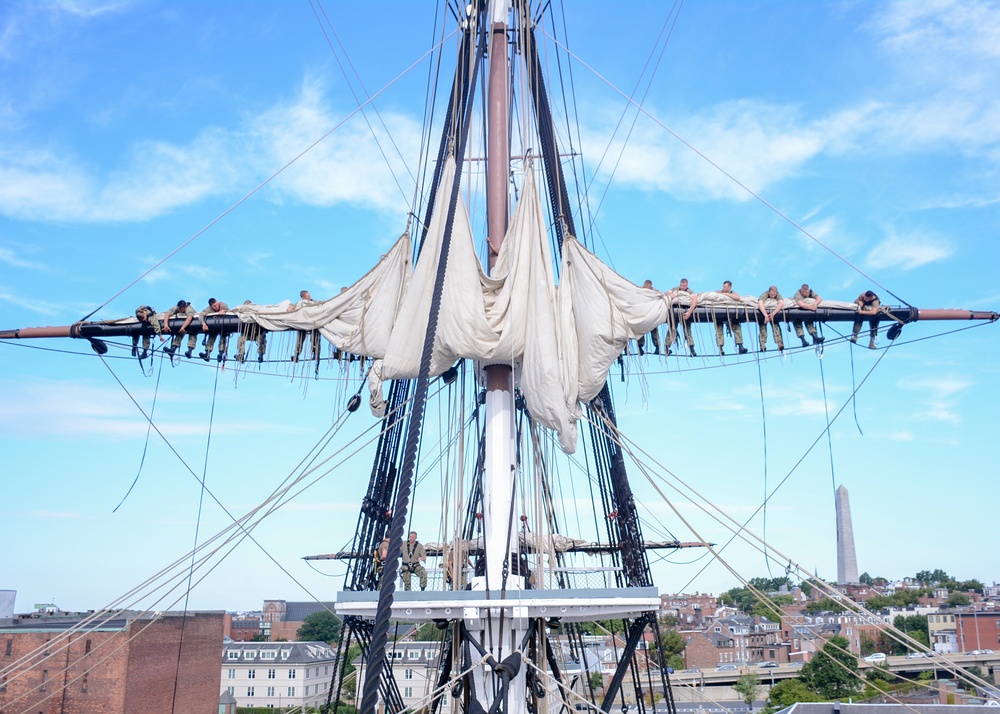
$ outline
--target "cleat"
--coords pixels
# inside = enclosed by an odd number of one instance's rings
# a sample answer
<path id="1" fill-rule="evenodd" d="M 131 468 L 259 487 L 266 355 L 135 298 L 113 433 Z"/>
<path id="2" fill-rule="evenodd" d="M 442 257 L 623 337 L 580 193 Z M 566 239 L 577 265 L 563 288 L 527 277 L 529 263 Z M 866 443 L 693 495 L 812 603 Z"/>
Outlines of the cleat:
<path id="1" fill-rule="evenodd" d="M 200 352 L 199 355 L 200 358 L 205 361 L 208 362 L 210 358 L 209 354 L 205 352 Z"/>
<path id="2" fill-rule="evenodd" d="M 149 355 L 149 353 L 147 349 L 143 349 L 143 350 L 139 356 L 139 360 L 143 360 L 147 358 Z"/>
<path id="3" fill-rule="evenodd" d="M 135 358 L 138 354 L 138 349 L 137 345 L 133 344 L 131 350 L 131 356 Z"/>
<path id="4" fill-rule="evenodd" d="M 738 354 L 743 355 L 743 354 L 747 354 L 748 350 L 741 344 L 740 343 L 737 347 Z"/>

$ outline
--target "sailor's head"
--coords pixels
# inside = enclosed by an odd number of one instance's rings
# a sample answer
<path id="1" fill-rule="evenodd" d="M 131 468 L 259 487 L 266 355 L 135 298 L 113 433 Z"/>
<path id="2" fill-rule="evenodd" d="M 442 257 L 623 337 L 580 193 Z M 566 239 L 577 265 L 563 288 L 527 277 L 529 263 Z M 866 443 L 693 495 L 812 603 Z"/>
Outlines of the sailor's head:
<path id="1" fill-rule="evenodd" d="M 869 290 L 865 292 L 865 297 L 870 300 L 876 298 L 876 294 L 873 291 Z"/>
<path id="2" fill-rule="evenodd" d="M 768 291 L 768 295 L 773 298 L 777 296 L 778 294 L 778 290 L 776 286 L 773 285 L 769 287 Z"/>
<path id="3" fill-rule="evenodd" d="M 680 281 L 679 287 L 682 289 L 687 289 L 688 287 L 688 279 L 684 278 L 683 277 Z"/>
<path id="4" fill-rule="evenodd" d="M 145 306 L 141 306 L 135 309 L 135 315 L 138 320 L 143 322 L 147 321 L 149 316 L 149 312 Z"/>
<path id="5" fill-rule="evenodd" d="M 723 282 L 723 288 L 722 292 L 731 292 L 732 288 L 732 282 L 727 280 Z"/>
<path id="6" fill-rule="evenodd" d="M 646 279 L 643 284 L 643 287 L 648 289 L 652 289 L 653 287 L 652 281 L 650 279 Z"/>
<path id="7" fill-rule="evenodd" d="M 810 291 L 809 285 L 805 283 L 803 283 L 800 289 L 800 291 L 803 295 L 807 295 Z"/>
<path id="8" fill-rule="evenodd" d="M 300 294 L 300 298 L 303 300 L 312 300 L 311 295 L 309 291 L 307 290 L 303 290 L 298 294 Z"/>
<path id="9" fill-rule="evenodd" d="M 408 540 L 411 544 L 415 542 L 416 542 L 417 536 L 417 535 L 416 531 L 410 531 L 408 536 Z"/>
<path id="10" fill-rule="evenodd" d="M 245 305 L 249 305 L 252 304 L 252 301 L 248 299 L 249 300 L 245 300 L 243 304 Z"/>
<path id="11" fill-rule="evenodd" d="M 176 307 L 181 310 L 185 309 L 188 305 L 189 303 L 182 299 L 183 300 L 179 300 Z"/>
<path id="12" fill-rule="evenodd" d="M 222 308 L 222 304 L 214 298 L 210 298 L 208 302 L 209 308 L 216 312 L 220 312 Z"/>

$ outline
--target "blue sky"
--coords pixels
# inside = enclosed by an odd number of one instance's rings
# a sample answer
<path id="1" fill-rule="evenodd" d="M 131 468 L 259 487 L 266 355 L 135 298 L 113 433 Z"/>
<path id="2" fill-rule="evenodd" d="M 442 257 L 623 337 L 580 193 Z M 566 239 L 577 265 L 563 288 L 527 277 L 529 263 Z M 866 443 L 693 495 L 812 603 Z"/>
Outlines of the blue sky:
<path id="1" fill-rule="evenodd" d="M 277 302 L 305 288 L 324 298 L 360 277 L 405 229 L 418 164 L 429 59 L 398 78 L 440 40 L 432 3 L 381 2 L 378 12 L 345 4 L 54 2 L 6 4 L 0 17 L 0 328 L 71 323 L 103 305 L 98 319 L 129 315 L 140 302 L 163 310 L 178 299 Z M 631 93 L 669 15 L 665 3 L 642 2 L 607 13 L 608 3 L 574 2 L 565 19 L 576 87 L 572 148 L 583 153 L 593 216 L 576 221 L 596 252 L 625 276 L 667 288 L 683 275 L 700 291 L 732 279 L 738 292 L 757 294 L 774 282 L 788 295 L 804 280 L 825 297 L 849 300 L 876 281 L 915 306 L 999 309 L 1000 9 L 995 3 L 937 1 L 892 3 L 688 2 L 680 10 L 636 122 L 615 86 Z M 758 508 L 765 488 L 793 471 L 768 507 L 766 536 L 782 552 L 825 578 L 835 577 L 833 482 L 851 492 L 860 569 L 895 578 L 938 566 L 961 578 L 997 579 L 1000 563 L 992 543 L 998 490 L 993 411 L 1000 392 L 1000 333 L 995 325 L 952 333 L 967 322 L 909 325 L 860 391 L 825 439 L 795 465 L 852 392 L 852 353 L 844 343 L 830 344 L 821 364 L 811 351 L 758 363 L 697 359 L 633 364 L 627 384 L 613 376 L 622 428 L 662 463 L 740 519 Z M 51 600 L 68 609 L 100 608 L 186 552 L 194 541 L 201 487 L 160 440 L 151 439 L 137 485 L 118 512 L 112 513 L 137 474 L 146 442 L 146 424 L 126 393 L 85 344 L 70 340 L 0 345 L 0 447 L 5 455 L 1 516 L 9 534 L 0 587 L 18 590 L 18 610 Z M 233 514 L 255 507 L 325 432 L 356 385 L 327 370 L 322 380 L 299 379 L 286 364 L 248 375 L 187 364 L 145 376 L 115 347 L 109 363 L 130 394 L 148 411 L 155 399 L 156 421 L 185 460 Z M 333 565 L 316 572 L 297 559 L 348 543 L 370 466 L 370 449 L 354 457 L 260 526 L 257 540 L 304 588 L 246 543 L 193 591 L 191 606 L 249 610 L 266 598 L 327 599 L 339 585 Z M 655 566 L 660 589 L 718 591 L 736 584 L 723 568 L 682 552 Z M 374 142 L 329 43 L 334 44 L 357 92 L 355 69 L 369 94 L 380 90 Z M 681 540 L 694 539 L 633 471 L 639 500 Z M 735 545 L 724 554 L 745 577 L 768 574 L 762 555 Z M 210 502 L 203 508 L 199 539 L 226 526 L 226 514 Z M 860 382 L 882 353 L 853 351 L 854 383 Z M 439 524 L 430 493 L 413 523 L 425 534 Z M 231 207 L 330 130 L 329 137 L 230 212 Z M 336 438 L 340 447 L 373 423 L 360 411 Z M 843 257 L 841 261 L 748 192 L 747 188 Z M 715 523 L 696 521 L 703 537 L 721 543 L 727 536 Z M 543 50 L 552 88 L 558 84 L 553 43 Z M 121 295 L 121 291 L 194 235 L 195 239 Z M 743 188 L 665 130 L 665 126 L 740 182 Z M 613 130 L 624 114 L 629 140 Z M 705 331 L 698 342 L 709 353 L 713 338 Z M 330 18 L 326 36 L 313 10 Z M 473 217 L 483 215 L 473 191 Z"/>

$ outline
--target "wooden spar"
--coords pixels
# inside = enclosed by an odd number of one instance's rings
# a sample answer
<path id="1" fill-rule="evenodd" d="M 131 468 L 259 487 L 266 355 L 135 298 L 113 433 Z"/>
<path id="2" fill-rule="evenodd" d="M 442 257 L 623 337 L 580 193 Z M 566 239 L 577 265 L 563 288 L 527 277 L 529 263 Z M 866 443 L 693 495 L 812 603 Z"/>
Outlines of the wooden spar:
<path id="1" fill-rule="evenodd" d="M 65 326 L 30 327 L 0 330 L 0 339 L 80 338 L 87 339 L 153 334 L 152 328 L 136 321 L 111 321 L 107 322 L 81 322 Z M 870 321 L 907 324 L 919 321 L 997 321 L 1000 317 L 997 312 L 956 309 L 932 309 L 901 307 L 890 307 L 875 316 L 864 315 L 859 318 L 866 323 Z M 741 323 L 759 323 L 762 319 L 760 312 L 749 307 L 731 307 L 697 306 L 693 314 L 693 322 L 697 324 L 713 324 L 730 318 Z M 817 310 L 787 309 L 780 312 L 777 322 L 807 321 L 824 322 L 852 322 L 860 317 L 854 311 L 821 307 Z M 214 316 L 208 320 L 209 331 L 203 332 L 201 318 L 195 317 L 187 329 L 187 333 L 204 334 L 231 334 L 240 332 L 247 324 L 235 315 L 227 314 Z M 673 306 L 673 320 L 675 325 L 681 318 L 685 307 Z M 169 321 L 173 330 L 179 329 L 185 319 L 175 318 Z M 500 365 L 501 370 L 509 373 L 509 367 Z"/>
<path id="2" fill-rule="evenodd" d="M 715 543 L 699 542 L 684 542 L 676 541 L 646 541 L 643 546 L 647 550 L 654 550 L 665 549 L 670 550 L 709 547 L 715 546 Z M 618 552 L 617 546 L 600 543 L 590 543 L 579 545 L 575 545 L 561 552 L 595 554 L 606 554 Z M 336 553 L 332 553 L 303 556 L 302 560 L 350 560 L 361 557 L 370 557 L 370 554 L 362 554 L 352 551 L 341 551 Z M 441 557 L 444 553 L 443 548 L 424 543 L 425 552 L 428 557 Z M 481 548 L 466 551 L 467 556 L 477 555 L 481 553 Z M 525 552 L 535 552 L 530 546 L 524 546 Z"/>

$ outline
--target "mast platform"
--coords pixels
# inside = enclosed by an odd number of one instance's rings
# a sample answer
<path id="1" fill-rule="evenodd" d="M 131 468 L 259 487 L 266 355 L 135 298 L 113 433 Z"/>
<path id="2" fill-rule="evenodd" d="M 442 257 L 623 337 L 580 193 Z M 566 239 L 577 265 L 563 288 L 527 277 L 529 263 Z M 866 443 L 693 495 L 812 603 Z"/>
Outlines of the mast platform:
<path id="1" fill-rule="evenodd" d="M 661 602 L 657 587 L 634 587 L 561 590 L 520 590 L 508 589 L 502 598 L 494 591 L 488 596 L 484 590 L 468 590 L 437 592 L 395 592 L 392 605 L 391 620 L 416 623 L 433 621 L 463 619 L 471 628 L 477 622 L 501 616 L 516 619 L 532 618 L 555 619 L 565 622 L 579 622 L 610 619 L 631 618 L 659 609 Z M 357 616 L 371 619 L 376 615 L 379 593 L 375 591 L 340 591 L 334 610 L 338 616 Z"/>

